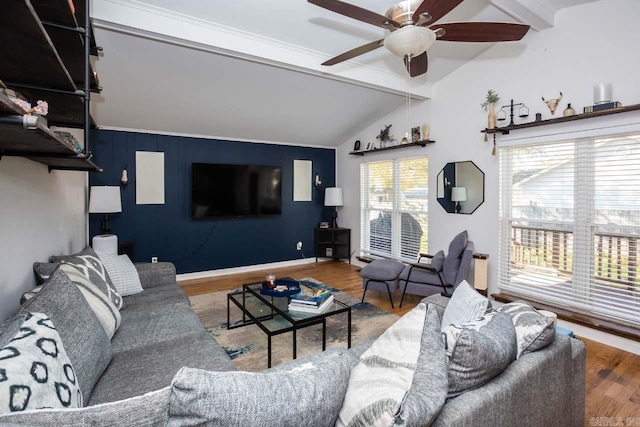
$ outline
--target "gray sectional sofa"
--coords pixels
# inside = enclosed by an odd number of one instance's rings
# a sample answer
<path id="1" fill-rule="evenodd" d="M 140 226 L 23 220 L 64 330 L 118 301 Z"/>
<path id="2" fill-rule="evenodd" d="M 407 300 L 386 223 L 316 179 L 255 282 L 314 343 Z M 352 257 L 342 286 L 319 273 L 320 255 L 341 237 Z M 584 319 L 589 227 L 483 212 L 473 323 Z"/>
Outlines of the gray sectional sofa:
<path id="1" fill-rule="evenodd" d="M 165 425 L 169 420 L 171 384 L 173 378 L 182 367 L 200 368 L 209 371 L 235 371 L 233 363 L 211 335 L 205 330 L 190 307 L 188 299 L 176 283 L 175 268 L 171 263 L 136 264 L 144 292 L 124 298 L 121 325 L 111 341 L 92 315 L 80 292 L 60 275 L 54 274 L 41 292 L 21 306 L 21 312 L 42 312 L 48 315 L 56 326 L 79 379 L 86 407 L 77 409 L 43 410 L 0 416 L 0 424 L 73 426 L 82 425 Z M 578 426 L 584 423 L 585 379 L 585 348 L 582 342 L 564 335 L 558 335 L 552 344 L 541 350 L 524 356 L 515 361 L 489 383 L 447 401 L 432 425 L 438 426 L 476 426 L 551 425 Z M 354 363 L 370 344 L 363 344 L 349 350 L 333 349 L 276 367 L 266 372 L 283 372 L 310 362 L 314 363 L 339 353 L 346 353 Z M 17 330 L 17 321 L 8 320 L 0 328 L 0 349 L 8 342 Z M 441 315 L 447 300 L 431 299 L 433 303 Z"/>

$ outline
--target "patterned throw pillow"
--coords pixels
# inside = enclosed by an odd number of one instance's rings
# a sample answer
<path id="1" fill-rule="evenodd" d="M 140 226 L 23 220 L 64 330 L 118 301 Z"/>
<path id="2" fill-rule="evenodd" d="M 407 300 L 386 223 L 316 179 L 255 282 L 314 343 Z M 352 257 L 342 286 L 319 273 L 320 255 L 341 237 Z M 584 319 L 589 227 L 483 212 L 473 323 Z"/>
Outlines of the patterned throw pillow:
<path id="1" fill-rule="evenodd" d="M 476 290 L 465 280 L 460 283 L 456 288 L 450 300 L 445 309 L 442 319 L 442 329 L 451 324 L 462 324 L 470 321 L 484 315 L 491 307 L 490 301 Z"/>
<path id="2" fill-rule="evenodd" d="M 109 298 L 92 282 L 87 278 L 83 271 L 74 265 L 70 264 L 62 263 L 58 269 L 66 274 L 82 293 L 90 307 L 103 327 L 109 339 L 111 339 L 120 325 L 121 321 L 121 316 L 119 311 Z"/>
<path id="3" fill-rule="evenodd" d="M 59 263 L 50 263 L 34 262 L 33 267 L 34 273 L 36 280 L 36 284 L 41 285 L 45 283 L 50 277 L 57 268 Z"/>
<path id="4" fill-rule="evenodd" d="M 118 293 L 122 296 L 127 296 L 142 292 L 143 290 L 137 270 L 127 255 L 104 255 L 100 254 L 99 257 L 107 271 Z"/>
<path id="5" fill-rule="evenodd" d="M 479 387 L 488 382 L 508 367 L 511 362 L 515 360 L 517 349 L 517 342 L 515 329 L 508 315 L 496 312 L 489 312 L 481 317 L 463 324 L 450 324 L 443 329 L 442 336 L 445 342 L 446 353 L 449 359 L 449 385 L 448 398 L 454 397 L 468 390 Z"/>
<path id="6" fill-rule="evenodd" d="M 419 304 L 416 308 L 407 313 L 378 338 L 360 358 L 360 362 L 352 369 L 349 384 L 336 426 L 367 425 L 429 425 L 444 403 L 446 386 L 446 360 L 439 336 L 439 318 L 434 308 L 429 308 L 428 312 L 425 304 Z M 424 376 L 431 377 L 426 382 Z"/>
<path id="7" fill-rule="evenodd" d="M 169 407 L 169 426 L 199 425 L 232 427 L 263 426 L 294 427 L 333 426 L 343 400 L 347 385 L 351 368 L 356 360 L 348 351 L 327 357 L 317 364 L 308 363 L 288 372 L 269 372 L 261 373 L 239 372 L 216 372 L 190 368 L 182 368 L 172 380 Z"/>
<path id="8" fill-rule="evenodd" d="M 92 248 L 87 247 L 82 251 L 74 255 L 62 256 L 51 256 L 49 260 L 53 263 L 68 264 L 76 266 L 85 276 L 89 280 L 109 298 L 119 311 L 123 306 L 123 302 L 122 298 L 118 293 L 98 256 Z"/>
<path id="9" fill-rule="evenodd" d="M 83 406 L 83 400 L 74 369 L 65 351 L 59 335 L 50 319 L 42 313 L 25 313 L 24 321 L 18 332 L 11 341 L 0 350 L 0 414 L 44 408 L 77 408 Z"/>
<path id="10" fill-rule="evenodd" d="M 533 352 L 545 347 L 553 342 L 555 338 L 555 331 L 554 322 L 552 318 L 545 316 L 536 311 L 531 305 L 523 301 L 518 301 L 503 305 L 497 308 L 496 311 L 508 314 L 511 318 L 516 331 L 518 347 L 517 358 L 525 354 Z"/>

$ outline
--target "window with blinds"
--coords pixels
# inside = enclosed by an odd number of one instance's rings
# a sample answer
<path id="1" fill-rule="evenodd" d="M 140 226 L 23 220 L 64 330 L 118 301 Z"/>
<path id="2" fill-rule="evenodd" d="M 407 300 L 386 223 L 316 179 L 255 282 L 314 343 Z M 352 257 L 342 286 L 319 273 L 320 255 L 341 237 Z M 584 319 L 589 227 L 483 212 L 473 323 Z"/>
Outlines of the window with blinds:
<path id="1" fill-rule="evenodd" d="M 499 286 L 502 291 L 577 311 L 595 317 L 609 319 L 636 326 L 640 325 L 640 282 L 638 276 L 638 240 L 640 236 L 640 133 L 607 137 L 505 147 L 500 150 L 500 201 Z"/>
<path id="2" fill-rule="evenodd" d="M 418 157 L 366 163 L 361 163 L 361 255 L 377 255 L 415 262 L 419 253 L 427 251 L 428 174 L 428 161 L 426 157 Z"/>

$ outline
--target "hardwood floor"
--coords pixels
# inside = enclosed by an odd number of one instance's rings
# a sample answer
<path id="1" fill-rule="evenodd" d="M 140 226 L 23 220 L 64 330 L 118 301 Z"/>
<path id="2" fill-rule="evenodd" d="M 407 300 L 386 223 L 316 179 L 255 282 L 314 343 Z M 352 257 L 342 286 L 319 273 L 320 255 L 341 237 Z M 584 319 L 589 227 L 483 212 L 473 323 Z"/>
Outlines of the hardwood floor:
<path id="1" fill-rule="evenodd" d="M 640 356 L 619 350 L 594 341 L 584 339 L 587 350 L 586 393 L 585 426 L 640 426 Z M 344 291 L 358 298 L 362 298 L 362 285 L 358 267 L 335 261 L 308 264 L 271 270 L 279 277 L 292 277 L 296 278 L 311 277 Z M 263 280 L 267 270 L 179 282 L 188 296 L 238 288 L 241 284 Z M 390 305 L 387 294 L 368 290 L 366 301 L 388 311 L 402 315 L 414 307 L 422 298 L 415 296 L 407 296 L 402 308 L 398 308 L 400 296 L 399 290 L 394 295 L 394 310 Z"/>

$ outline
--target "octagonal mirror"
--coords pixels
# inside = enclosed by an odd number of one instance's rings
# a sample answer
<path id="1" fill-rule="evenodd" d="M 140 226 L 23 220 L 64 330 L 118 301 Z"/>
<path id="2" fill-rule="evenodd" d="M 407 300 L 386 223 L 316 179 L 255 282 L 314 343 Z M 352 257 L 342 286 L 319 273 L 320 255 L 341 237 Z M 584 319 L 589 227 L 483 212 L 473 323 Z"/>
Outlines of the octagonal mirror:
<path id="1" fill-rule="evenodd" d="M 437 176 L 437 199 L 440 204 L 448 213 L 471 214 L 484 202 L 484 173 L 471 161 L 457 162 L 447 163 Z"/>

